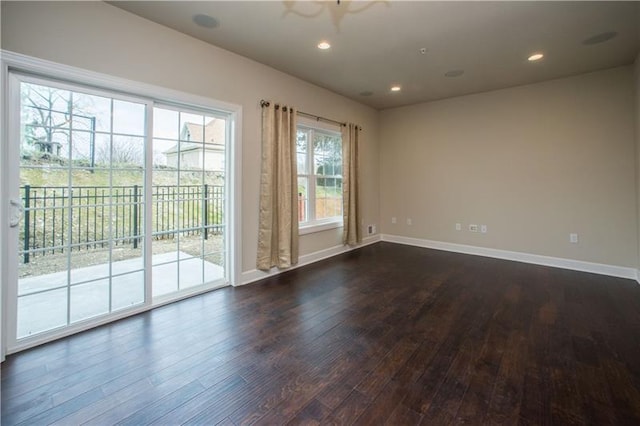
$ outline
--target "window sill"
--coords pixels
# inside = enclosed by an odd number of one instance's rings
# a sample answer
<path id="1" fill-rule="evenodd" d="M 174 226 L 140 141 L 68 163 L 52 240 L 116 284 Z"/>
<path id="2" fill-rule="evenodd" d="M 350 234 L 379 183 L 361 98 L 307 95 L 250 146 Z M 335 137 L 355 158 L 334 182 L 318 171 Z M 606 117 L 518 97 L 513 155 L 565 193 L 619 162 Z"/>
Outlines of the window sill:
<path id="1" fill-rule="evenodd" d="M 309 224 L 301 225 L 299 228 L 299 235 L 304 235 L 343 227 L 342 219 L 338 221 Z"/>

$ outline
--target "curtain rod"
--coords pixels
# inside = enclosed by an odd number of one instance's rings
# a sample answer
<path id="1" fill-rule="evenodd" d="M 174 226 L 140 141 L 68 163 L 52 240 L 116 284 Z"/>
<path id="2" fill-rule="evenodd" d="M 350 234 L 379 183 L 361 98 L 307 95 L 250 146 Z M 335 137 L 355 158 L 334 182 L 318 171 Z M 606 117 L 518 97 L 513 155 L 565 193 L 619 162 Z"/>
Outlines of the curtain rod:
<path id="1" fill-rule="evenodd" d="M 298 114 L 301 115 L 316 119 L 316 120 L 320 120 L 340 125 L 341 126 L 345 126 L 348 124 L 343 122 L 338 121 L 328 118 L 309 113 L 301 111 L 297 111 Z M 270 102 L 269 101 L 261 100 L 260 103 L 261 107 L 269 106 Z M 275 103 L 275 108 L 278 109 L 280 105 L 276 104 Z M 358 128 L 359 130 L 363 130 L 362 129 L 359 125 Z"/>

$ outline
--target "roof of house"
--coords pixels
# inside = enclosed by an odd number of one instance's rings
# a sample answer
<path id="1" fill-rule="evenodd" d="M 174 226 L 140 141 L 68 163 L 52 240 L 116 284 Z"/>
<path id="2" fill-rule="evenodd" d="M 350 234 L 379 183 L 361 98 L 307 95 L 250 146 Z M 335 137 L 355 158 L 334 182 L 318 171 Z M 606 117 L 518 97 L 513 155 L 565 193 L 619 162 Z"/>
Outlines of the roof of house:
<path id="1" fill-rule="evenodd" d="M 199 124 L 188 122 L 184 123 L 180 135 L 180 151 L 183 152 L 201 149 L 202 145 L 196 142 L 205 142 L 205 149 L 208 151 L 220 151 L 224 145 L 225 139 L 225 120 L 214 118 L 204 127 L 204 141 L 203 138 L 203 126 Z M 178 152 L 178 143 L 164 152 L 167 154 Z M 191 144 L 189 141 L 193 141 Z"/>

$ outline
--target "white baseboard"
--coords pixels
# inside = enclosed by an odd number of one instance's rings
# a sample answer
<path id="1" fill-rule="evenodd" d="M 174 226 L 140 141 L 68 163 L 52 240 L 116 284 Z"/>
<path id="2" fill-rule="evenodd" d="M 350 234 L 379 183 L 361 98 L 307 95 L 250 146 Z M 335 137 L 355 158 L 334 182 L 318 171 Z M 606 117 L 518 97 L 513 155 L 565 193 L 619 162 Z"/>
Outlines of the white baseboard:
<path id="1" fill-rule="evenodd" d="M 268 272 L 255 269 L 242 272 L 241 276 L 240 285 L 244 285 L 294 269 L 319 261 L 362 247 L 375 243 L 381 240 L 380 234 L 363 238 L 363 242 L 357 246 L 353 247 L 339 245 L 311 253 L 300 256 L 298 264 L 289 268 L 280 270 L 275 268 Z"/>
<path id="2" fill-rule="evenodd" d="M 496 249 L 473 246 L 393 235 L 381 234 L 381 240 L 383 241 L 415 246 L 459 253 L 468 254 L 527 263 L 554 267 L 623 278 L 627 278 L 637 280 L 640 284 L 640 270 L 633 268 L 560 258 Z"/>

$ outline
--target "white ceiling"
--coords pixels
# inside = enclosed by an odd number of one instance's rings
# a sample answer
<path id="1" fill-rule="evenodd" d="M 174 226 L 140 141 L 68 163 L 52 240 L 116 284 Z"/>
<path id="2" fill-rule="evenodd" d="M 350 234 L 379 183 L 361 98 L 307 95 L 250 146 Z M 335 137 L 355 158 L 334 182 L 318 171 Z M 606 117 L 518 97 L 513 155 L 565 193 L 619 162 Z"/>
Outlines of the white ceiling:
<path id="1" fill-rule="evenodd" d="M 340 5 L 333 1 L 227 1 L 201 2 L 179 1 L 143 1 L 109 2 L 118 7 L 186 34 L 260 62 L 378 109 L 394 107 L 530 83 L 633 63 L 640 49 L 640 2 L 418 2 L 382 1 L 370 2 L 342 0 Z M 585 39 L 610 30 L 617 32 L 618 36 L 602 44 L 583 45 Z M 216 28 L 201 28 L 192 21 L 195 14 L 207 14 L 219 23 Z M 536 63 L 527 62 L 527 57 L 536 50 L 545 53 L 544 59 Z M 320 51 L 316 46 L 320 40 L 328 40 L 333 47 L 327 51 Z M 443 76 L 450 70 L 464 70 L 464 75 L 454 78 Z M 393 82 L 402 85 L 402 92 L 392 94 L 389 89 Z M 373 92 L 371 96 L 362 96 L 361 92 Z M 419 53 L 424 46 L 426 54 Z"/>

